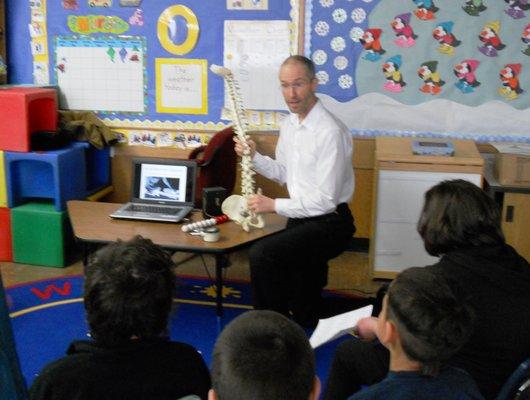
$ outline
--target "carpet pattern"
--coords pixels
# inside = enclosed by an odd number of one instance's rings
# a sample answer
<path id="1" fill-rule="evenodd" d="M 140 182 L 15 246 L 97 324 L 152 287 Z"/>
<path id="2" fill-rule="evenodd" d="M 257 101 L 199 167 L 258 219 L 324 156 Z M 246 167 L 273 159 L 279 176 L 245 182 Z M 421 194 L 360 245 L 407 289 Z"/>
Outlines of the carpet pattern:
<path id="1" fill-rule="evenodd" d="M 23 374 L 29 387 L 44 365 L 63 356 L 71 340 L 87 338 L 88 330 L 85 318 L 82 296 L 83 278 L 79 275 L 32 282 L 8 288 L 6 292 L 8 297 L 10 314 L 18 353 Z M 191 344 L 201 352 L 207 364 L 210 365 L 212 349 L 220 328 L 215 313 L 215 284 L 206 278 L 180 276 L 178 298 L 173 300 L 179 305 L 170 320 L 170 339 Z M 247 282 L 229 280 L 224 282 L 223 293 L 224 315 L 222 321 L 223 325 L 250 308 L 250 288 Z M 340 339 L 316 349 L 317 372 L 321 380 L 325 382 L 332 355 Z"/>

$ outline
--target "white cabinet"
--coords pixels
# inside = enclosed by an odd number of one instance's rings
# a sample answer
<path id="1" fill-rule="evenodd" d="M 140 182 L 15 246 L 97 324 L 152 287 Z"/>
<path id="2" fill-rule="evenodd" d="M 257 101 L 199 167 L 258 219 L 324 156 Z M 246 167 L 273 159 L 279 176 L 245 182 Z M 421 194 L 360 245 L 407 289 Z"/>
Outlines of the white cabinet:
<path id="1" fill-rule="evenodd" d="M 481 185 L 481 176 L 477 174 L 409 171 L 391 171 L 381 170 L 378 175 L 375 232 L 374 243 L 373 268 L 374 276 L 379 272 L 397 272 L 412 266 L 422 266 L 435 263 L 438 259 L 428 255 L 424 249 L 423 242 L 416 229 L 418 219 L 423 205 L 424 195 L 427 190 L 443 180 L 462 179 L 467 180 L 479 186 Z"/>
<path id="2" fill-rule="evenodd" d="M 413 266 L 423 266 L 435 263 L 437 258 L 429 256 L 424 249 L 423 243 L 416 229 L 418 219 L 423 205 L 425 191 L 443 180 L 462 179 L 470 181 L 478 186 L 482 186 L 482 174 L 483 162 L 473 141 L 464 141 L 452 140 L 455 150 L 455 155 L 451 157 L 439 156 L 418 156 L 412 154 L 411 138 L 398 138 L 382 137 L 376 139 L 376 161 L 374 179 L 374 207 L 372 229 L 372 237 L 370 243 L 370 264 L 373 278 L 394 278 L 400 271 Z"/>

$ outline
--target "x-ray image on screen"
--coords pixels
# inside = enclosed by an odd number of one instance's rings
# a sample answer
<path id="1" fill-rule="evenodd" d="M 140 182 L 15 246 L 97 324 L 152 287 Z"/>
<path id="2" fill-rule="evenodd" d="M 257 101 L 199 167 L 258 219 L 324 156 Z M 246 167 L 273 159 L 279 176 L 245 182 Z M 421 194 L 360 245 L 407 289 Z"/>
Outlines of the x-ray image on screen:
<path id="1" fill-rule="evenodd" d="M 152 199 L 156 199 L 179 200 L 179 186 L 180 178 L 174 178 L 155 176 L 150 176 L 145 180 L 144 197 L 147 198 Z"/>

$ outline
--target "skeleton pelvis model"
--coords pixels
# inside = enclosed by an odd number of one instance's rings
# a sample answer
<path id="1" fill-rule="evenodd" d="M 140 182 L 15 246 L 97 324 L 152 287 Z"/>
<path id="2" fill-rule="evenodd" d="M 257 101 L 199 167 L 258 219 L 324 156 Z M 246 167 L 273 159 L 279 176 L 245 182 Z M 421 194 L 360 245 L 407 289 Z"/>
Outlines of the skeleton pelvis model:
<path id="1" fill-rule="evenodd" d="M 263 217 L 249 209 L 247 202 L 248 197 L 255 193 L 255 182 L 254 177 L 255 173 L 252 168 L 253 164 L 250 154 L 250 148 L 248 142 L 248 123 L 243 106 L 238 84 L 233 75 L 230 69 L 212 64 L 210 68 L 212 72 L 224 78 L 228 90 L 232 120 L 234 124 L 234 130 L 240 143 L 242 144 L 245 150 L 241 160 L 241 191 L 242 195 L 230 195 L 222 204 L 222 211 L 232 220 L 240 224 L 245 231 L 249 232 L 251 227 L 259 228 L 263 228 L 265 225 Z M 260 189 L 257 194 L 261 194 Z"/>

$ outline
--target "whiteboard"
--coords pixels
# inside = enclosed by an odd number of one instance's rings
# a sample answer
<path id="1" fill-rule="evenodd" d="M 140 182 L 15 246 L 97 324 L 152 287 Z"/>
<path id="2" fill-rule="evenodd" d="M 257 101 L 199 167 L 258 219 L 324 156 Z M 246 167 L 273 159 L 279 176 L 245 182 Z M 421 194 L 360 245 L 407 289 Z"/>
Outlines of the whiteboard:
<path id="1" fill-rule="evenodd" d="M 285 110 L 286 106 L 281 93 L 278 78 L 278 74 L 281 63 L 290 55 L 290 21 L 282 20 L 267 21 L 227 20 L 224 23 L 224 66 L 232 70 L 235 78 L 239 83 L 243 100 L 243 106 L 248 109 L 261 110 Z M 225 107 L 229 104 L 225 89 Z"/>
<path id="2" fill-rule="evenodd" d="M 73 110 L 92 110 L 108 112 L 142 113 L 146 110 L 145 99 L 146 86 L 145 77 L 144 41 L 140 38 L 128 37 L 94 39 L 90 38 L 81 39 L 74 37 L 57 37 L 55 51 L 55 73 L 60 91 L 61 108 Z"/>

